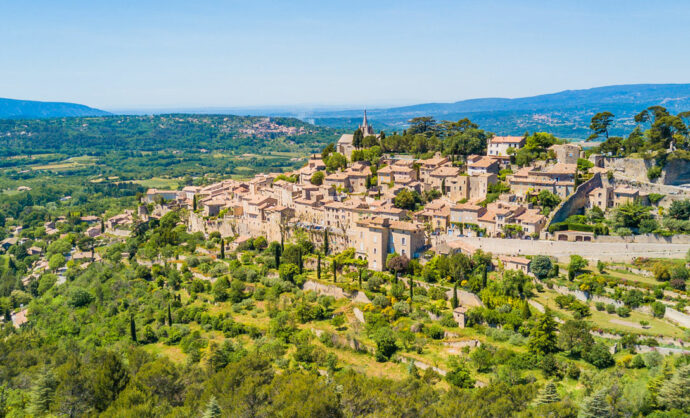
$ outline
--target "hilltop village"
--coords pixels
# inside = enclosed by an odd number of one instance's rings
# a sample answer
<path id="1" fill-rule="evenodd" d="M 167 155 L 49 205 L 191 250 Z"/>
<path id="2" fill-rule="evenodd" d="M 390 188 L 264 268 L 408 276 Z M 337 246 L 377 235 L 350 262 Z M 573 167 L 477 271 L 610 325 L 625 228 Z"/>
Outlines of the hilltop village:
<path id="1" fill-rule="evenodd" d="M 547 159 L 538 159 L 520 168 L 510 159 L 526 145 L 527 136 L 493 136 L 487 139 L 486 155 L 469 155 L 462 161 L 436 153 L 420 160 L 408 154 L 370 155 L 383 133 L 376 135 L 365 114 L 362 123 L 354 134 L 345 134 L 320 155 L 312 155 L 304 167 L 292 172 L 261 174 L 247 180 L 226 180 L 205 186 L 187 186 L 180 190 L 149 189 L 143 197 L 138 216 L 145 218 L 151 215 L 159 217 L 171 209 L 182 207 L 190 210 L 187 223 L 189 232 L 218 233 L 236 245 L 260 235 L 270 241 L 289 241 L 297 230 L 306 232 L 315 244 L 322 245 L 327 234 L 332 250 L 337 251 L 353 248 L 357 258 L 368 261 L 368 268 L 375 271 L 385 270 L 388 256 L 395 255 L 413 259 L 430 250 L 443 253 L 464 252 L 471 255 L 478 247 L 462 239 L 467 237 L 520 238 L 527 240 L 544 240 L 596 242 L 599 235 L 609 235 L 601 224 L 573 226 L 572 217 L 592 209 L 603 218 L 610 209 L 633 203 L 649 206 L 653 203 L 661 207 L 689 195 L 680 187 L 671 194 L 655 199 L 657 186 L 650 184 L 643 188 L 618 167 L 604 167 L 607 159 L 600 155 L 591 155 L 588 160 L 579 144 L 555 143 L 546 148 Z M 510 259 L 525 271 L 530 261 L 521 254 L 530 254 L 529 250 L 516 248 Z M 124 219 L 120 216 L 107 221 L 117 223 Z M 369 142 L 370 148 L 365 150 L 362 144 Z M 622 250 L 620 257 L 628 257 Z"/>

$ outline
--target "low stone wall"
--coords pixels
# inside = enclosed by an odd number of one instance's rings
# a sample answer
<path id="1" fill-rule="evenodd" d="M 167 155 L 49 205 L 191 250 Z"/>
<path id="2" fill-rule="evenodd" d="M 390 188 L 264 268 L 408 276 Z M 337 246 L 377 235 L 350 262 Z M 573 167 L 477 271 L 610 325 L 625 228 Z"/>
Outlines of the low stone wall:
<path id="1" fill-rule="evenodd" d="M 576 191 L 566 198 L 552 213 L 547 224 L 547 229 L 551 224 L 565 221 L 570 216 L 578 213 L 581 209 L 585 207 L 588 202 L 588 193 L 593 190 L 603 186 L 601 175 L 597 172 L 592 178 L 581 184 L 577 187 Z"/>

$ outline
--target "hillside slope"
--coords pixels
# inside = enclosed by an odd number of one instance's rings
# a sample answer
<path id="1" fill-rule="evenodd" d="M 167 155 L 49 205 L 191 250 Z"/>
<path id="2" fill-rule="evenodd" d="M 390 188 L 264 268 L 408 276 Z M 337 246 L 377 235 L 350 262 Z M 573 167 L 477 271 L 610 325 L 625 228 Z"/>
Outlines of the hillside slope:
<path id="1" fill-rule="evenodd" d="M 591 117 L 597 112 L 606 110 L 614 113 L 617 117 L 611 133 L 620 134 L 629 131 L 634 124 L 632 117 L 641 110 L 653 105 L 661 105 L 667 107 L 673 113 L 690 109 L 690 84 L 638 84 L 601 87 L 583 90 L 568 90 L 556 93 L 515 99 L 497 98 L 485 98 L 460 101 L 453 103 L 431 103 L 400 107 L 368 110 L 369 118 L 377 129 L 403 129 L 410 118 L 421 116 L 432 116 L 439 120 L 455 120 L 468 117 L 485 129 L 500 134 L 521 134 L 527 131 L 548 131 L 560 136 L 571 138 L 586 138 L 589 134 L 588 127 Z M 323 112 L 312 115 L 316 124 L 341 128 L 354 128 L 361 118 L 361 110 L 334 112 Z"/>
<path id="2" fill-rule="evenodd" d="M 4 98 L 0 98 L 0 119 L 29 119 L 40 118 L 63 117 L 94 116 L 102 116 L 109 115 L 111 113 L 79 104 L 62 102 L 47 102 L 9 99 Z"/>

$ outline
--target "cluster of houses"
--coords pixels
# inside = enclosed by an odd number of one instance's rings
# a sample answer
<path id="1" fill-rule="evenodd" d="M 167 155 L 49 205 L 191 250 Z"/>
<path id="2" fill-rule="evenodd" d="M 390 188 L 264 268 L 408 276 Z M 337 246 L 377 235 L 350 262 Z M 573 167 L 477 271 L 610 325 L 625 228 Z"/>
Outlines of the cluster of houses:
<path id="1" fill-rule="evenodd" d="M 155 206 L 159 212 L 164 207 L 178 206 L 190 209 L 189 231 L 217 232 L 240 241 L 249 237 L 264 236 L 270 241 L 286 239 L 297 230 L 306 231 L 317 245 L 323 242 L 324 231 L 328 229 L 330 247 L 334 249 L 354 248 L 358 257 L 368 260 L 371 270 L 384 270 L 388 254 L 394 253 L 412 258 L 417 257 L 432 246 L 452 242 L 460 236 L 519 237 L 537 237 L 548 227 L 548 220 L 539 207 L 533 207 L 532 198 L 545 190 L 564 199 L 573 194 L 577 185 L 577 161 L 583 155 L 580 147 L 572 144 L 555 144 L 548 150 L 556 162 L 539 161 L 515 171 L 500 171 L 510 167 L 510 155 L 525 145 L 525 137 L 495 136 L 489 140 L 486 155 L 470 155 L 462 166 L 439 154 L 427 159 L 417 159 L 407 156 L 383 156 L 375 169 L 366 161 L 350 162 L 345 169 L 328 173 L 321 156 L 311 156 L 303 167 L 290 173 L 261 174 L 244 181 L 230 179 L 202 187 L 188 186 L 179 191 L 150 189 L 142 199 L 145 204 L 166 202 Z M 641 197 L 636 190 L 620 187 L 603 186 L 589 191 L 587 207 L 597 206 L 604 209 Z M 422 193 L 436 190 L 440 196 L 424 205 L 421 210 L 413 211 L 396 207 L 395 198 L 403 189 Z M 352 135 L 343 135 L 336 145 L 336 150 L 349 158 L 355 149 Z M 492 185 L 499 182 L 499 176 L 511 190 L 490 202 L 486 200 Z M 366 135 L 375 135 L 365 115 L 360 130 Z M 317 172 L 324 172 L 323 181 L 311 182 Z M 147 216 L 146 208 L 140 208 L 139 216 Z M 131 214 L 125 214 L 126 221 L 131 221 Z M 595 166 L 591 172 L 604 170 Z"/>

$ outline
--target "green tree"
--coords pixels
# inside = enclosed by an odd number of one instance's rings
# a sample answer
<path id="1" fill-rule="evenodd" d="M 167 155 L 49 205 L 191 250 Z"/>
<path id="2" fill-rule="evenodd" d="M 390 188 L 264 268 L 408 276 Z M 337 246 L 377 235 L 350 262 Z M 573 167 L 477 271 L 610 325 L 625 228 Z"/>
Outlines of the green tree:
<path id="1" fill-rule="evenodd" d="M 568 351 L 572 355 L 578 357 L 582 355 L 582 353 L 589 351 L 594 344 L 594 340 L 590 333 L 590 327 L 587 322 L 578 320 L 567 320 L 560 328 L 560 332 L 558 336 L 558 348 L 564 351 Z"/>
<path id="2" fill-rule="evenodd" d="M 42 416 L 49 412 L 58 382 L 57 382 L 53 373 L 47 366 L 44 366 L 32 385 L 29 395 L 29 405 L 28 409 L 31 414 L 35 416 Z"/>
<path id="3" fill-rule="evenodd" d="M 606 389 L 601 389 L 596 392 L 590 397 L 585 400 L 580 411 L 579 417 L 586 418 L 602 418 L 613 417 L 610 407 L 607 402 L 607 393 Z"/>
<path id="4" fill-rule="evenodd" d="M 535 354 L 543 355 L 557 351 L 557 325 L 553 317 L 551 310 L 547 308 L 544 314 L 540 316 L 531 331 L 528 343 L 529 351 Z"/>
<path id="5" fill-rule="evenodd" d="M 222 411 L 215 397 L 216 396 L 211 396 L 202 416 L 202 418 L 220 418 L 222 415 Z"/>
<path id="6" fill-rule="evenodd" d="M 394 333 L 388 326 L 382 326 L 374 334 L 373 339 L 376 344 L 376 349 L 375 356 L 377 361 L 384 362 L 388 360 L 397 350 L 396 338 Z"/>
<path id="7" fill-rule="evenodd" d="M 471 376 L 470 372 L 464 364 L 461 364 L 450 371 L 446 374 L 445 379 L 452 385 L 459 388 L 467 389 L 474 388 L 475 384 L 475 380 Z"/>
<path id="8" fill-rule="evenodd" d="M 533 257 L 529 264 L 530 270 L 538 279 L 542 280 L 547 278 L 553 267 L 552 261 L 548 256 L 538 255 Z"/>
<path id="9" fill-rule="evenodd" d="M 49 260 L 49 268 L 53 271 L 57 271 L 60 267 L 64 266 L 66 261 L 65 257 L 61 254 L 58 253 L 51 256 Z"/>
<path id="10" fill-rule="evenodd" d="M 325 228 L 324 230 L 323 241 L 323 253 L 326 255 L 330 254 L 329 253 L 329 237 L 328 228 Z"/>
<path id="11" fill-rule="evenodd" d="M 333 259 L 331 266 L 332 266 L 333 281 L 336 282 L 337 280 L 337 270 L 338 266 L 337 264 L 337 260 Z"/>
<path id="12" fill-rule="evenodd" d="M 362 132 L 361 129 L 357 128 L 354 132 L 353 137 L 353 145 L 356 149 L 360 149 L 362 146 L 364 137 Z"/>
<path id="13" fill-rule="evenodd" d="M 535 401 L 535 404 L 540 405 L 553 403 L 558 402 L 561 400 L 558 394 L 556 386 L 553 381 L 549 381 L 540 391 Z"/>
<path id="14" fill-rule="evenodd" d="M 677 369 L 673 376 L 662 384 L 659 390 L 658 397 L 658 403 L 669 409 L 677 409 L 690 414 L 690 365 L 686 365 Z"/>
<path id="15" fill-rule="evenodd" d="M 220 257 L 221 259 L 225 259 L 225 243 L 224 239 L 221 238 L 220 245 Z"/>
<path id="16" fill-rule="evenodd" d="M 394 203 L 395 207 L 402 209 L 413 210 L 416 206 L 417 200 L 413 192 L 407 189 L 403 189 L 396 195 L 394 199 Z"/>
<path id="17" fill-rule="evenodd" d="M 451 305 L 453 309 L 457 308 L 459 305 L 459 303 L 457 291 L 457 283 L 458 282 L 454 283 L 452 299 L 451 300 Z"/>
<path id="18" fill-rule="evenodd" d="M 311 175 L 310 182 L 311 184 L 319 186 L 322 185 L 325 177 L 325 175 L 322 171 L 318 171 Z"/>
<path id="19" fill-rule="evenodd" d="M 317 254 L 317 279 L 320 280 L 321 278 L 321 253 Z"/>
<path id="20" fill-rule="evenodd" d="M 133 315 L 130 315 L 130 336 L 133 342 L 136 343 L 137 341 L 136 324 Z"/>
<path id="21" fill-rule="evenodd" d="M 587 142 L 598 138 L 602 135 L 607 139 L 609 138 L 609 134 L 608 129 L 613 121 L 614 115 L 610 112 L 606 111 L 604 112 L 600 112 L 593 116 L 591 120 L 590 129 L 594 132 L 587 138 Z"/>
<path id="22" fill-rule="evenodd" d="M 105 351 L 97 357 L 98 367 L 93 368 L 93 386 L 95 405 L 97 411 L 105 411 L 111 403 L 115 401 L 120 393 L 124 390 L 129 380 L 129 375 L 125 366 L 116 353 L 109 351 Z"/>

